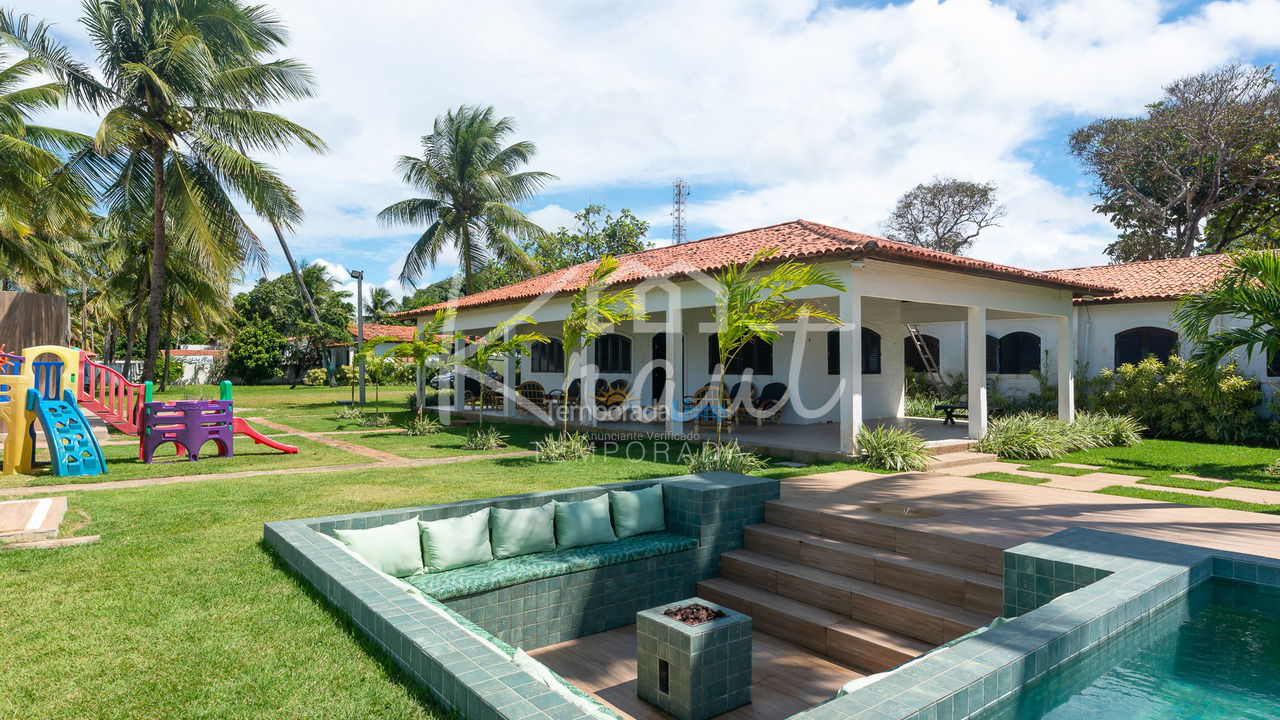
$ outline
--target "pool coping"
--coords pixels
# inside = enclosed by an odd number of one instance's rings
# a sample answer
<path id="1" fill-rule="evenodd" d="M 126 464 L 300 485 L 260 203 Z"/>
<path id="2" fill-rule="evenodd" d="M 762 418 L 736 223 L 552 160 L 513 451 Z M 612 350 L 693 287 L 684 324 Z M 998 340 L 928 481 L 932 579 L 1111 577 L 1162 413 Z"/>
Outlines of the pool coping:
<path id="1" fill-rule="evenodd" d="M 1015 693 L 1019 688 L 1103 642 L 1212 577 L 1245 581 L 1280 590 L 1280 560 L 1084 528 L 1070 528 L 1004 551 L 1005 611 L 1010 621 L 893 672 L 844 696 L 792 716 L 796 720 L 964 720 Z"/>

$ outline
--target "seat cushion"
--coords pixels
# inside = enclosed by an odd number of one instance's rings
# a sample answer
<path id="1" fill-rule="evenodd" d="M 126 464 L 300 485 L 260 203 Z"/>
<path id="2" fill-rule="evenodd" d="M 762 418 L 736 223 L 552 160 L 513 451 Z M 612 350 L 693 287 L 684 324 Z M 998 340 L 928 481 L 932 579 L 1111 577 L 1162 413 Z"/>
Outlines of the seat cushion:
<path id="1" fill-rule="evenodd" d="M 420 572 L 423 567 L 422 551 L 418 536 L 418 519 L 412 518 L 404 521 L 365 529 L 336 529 L 332 532 L 336 538 L 376 569 L 394 577 L 404 577 Z"/>
<path id="2" fill-rule="evenodd" d="M 609 491 L 614 529 L 619 539 L 647 533 L 666 530 L 662 484 L 656 484 L 651 487 L 628 491 Z"/>
<path id="3" fill-rule="evenodd" d="M 558 548 L 568 548 L 612 542 L 617 539 L 611 522 L 609 497 L 606 493 L 592 499 L 574 502 L 565 502 L 555 501 L 555 521 L 556 543 Z"/>
<path id="4" fill-rule="evenodd" d="M 447 600 L 550 577 L 696 548 L 697 540 L 686 536 L 664 532 L 630 537 L 614 542 L 492 560 L 492 562 L 436 573 L 424 573 L 405 579 L 411 584 L 439 600 Z"/>
<path id="5" fill-rule="evenodd" d="M 503 558 L 540 552 L 548 552 L 556 549 L 554 530 L 554 504 L 548 503 L 538 507 L 511 509 L 492 508 L 490 522 L 492 551 L 495 558 Z"/>

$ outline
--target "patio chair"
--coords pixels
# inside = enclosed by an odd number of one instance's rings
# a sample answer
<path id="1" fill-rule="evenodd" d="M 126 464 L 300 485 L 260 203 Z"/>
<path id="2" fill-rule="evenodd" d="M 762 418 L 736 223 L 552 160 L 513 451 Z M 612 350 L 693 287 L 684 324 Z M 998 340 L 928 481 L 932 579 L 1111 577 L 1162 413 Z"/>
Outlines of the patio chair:
<path id="1" fill-rule="evenodd" d="M 690 416 L 696 432 L 704 425 L 715 426 L 719 421 L 723 429 L 732 431 L 734 422 L 734 412 L 729 409 L 727 398 L 722 385 L 718 383 L 708 383 L 700 388 L 691 396 L 685 396 L 684 401 L 686 411 Z"/>
<path id="2" fill-rule="evenodd" d="M 782 412 L 789 398 L 789 391 L 785 383 L 775 382 L 765 386 L 756 402 L 756 409 L 752 415 L 755 419 L 758 426 L 762 424 L 763 419 L 768 419 L 772 422 L 777 423 L 781 421 Z"/>
<path id="3" fill-rule="evenodd" d="M 539 383 L 535 381 L 527 381 L 520 384 L 516 391 L 518 395 L 539 409 L 545 409 L 548 405 L 548 397 L 544 387 Z"/>
<path id="4" fill-rule="evenodd" d="M 754 384 L 748 381 L 741 381 L 732 386 L 729 392 L 729 407 L 740 420 L 750 417 L 750 410 L 755 407 L 757 393 Z"/>
<path id="5" fill-rule="evenodd" d="M 578 405 L 581 397 L 581 379 L 575 379 L 570 382 L 567 390 L 563 394 L 563 399 L 566 404 L 572 406 Z"/>

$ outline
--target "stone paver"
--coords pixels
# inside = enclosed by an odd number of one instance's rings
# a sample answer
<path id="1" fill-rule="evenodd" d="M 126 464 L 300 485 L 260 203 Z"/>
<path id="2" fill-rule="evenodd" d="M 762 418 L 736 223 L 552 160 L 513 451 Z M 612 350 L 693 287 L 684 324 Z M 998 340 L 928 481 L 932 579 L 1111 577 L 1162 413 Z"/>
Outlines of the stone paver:
<path id="1" fill-rule="evenodd" d="M 407 458 L 342 440 L 329 437 L 321 433 L 301 431 L 293 427 L 262 418 L 258 418 L 254 421 L 265 426 L 293 434 L 337 449 L 371 458 L 385 462 L 393 462 L 409 460 Z"/>
<path id="2" fill-rule="evenodd" d="M 1100 473 L 1077 476 L 1055 476 L 1053 480 L 1043 485 L 1047 487 L 1090 492 L 1118 484 L 1114 480 L 1104 477 L 1100 478 L 1094 476 L 1106 474 Z"/>
<path id="3" fill-rule="evenodd" d="M 1170 477 L 1174 478 L 1192 480 L 1225 484 L 1231 481 L 1219 479 L 1186 474 L 1171 474 Z"/>

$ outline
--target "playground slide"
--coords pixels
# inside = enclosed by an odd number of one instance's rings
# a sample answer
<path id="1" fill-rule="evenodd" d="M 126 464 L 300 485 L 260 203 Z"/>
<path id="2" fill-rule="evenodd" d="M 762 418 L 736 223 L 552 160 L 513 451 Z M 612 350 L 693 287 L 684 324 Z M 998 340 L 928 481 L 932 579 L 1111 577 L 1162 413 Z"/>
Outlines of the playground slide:
<path id="1" fill-rule="evenodd" d="M 263 435 L 254 429 L 242 418 L 237 417 L 233 418 L 232 427 L 233 433 L 243 435 L 253 439 L 256 444 L 262 444 L 287 454 L 295 454 L 299 451 L 297 447 L 283 444 L 269 438 Z"/>
<path id="2" fill-rule="evenodd" d="M 64 389 L 62 399 L 45 399 L 38 389 L 28 389 L 26 410 L 38 419 L 45 433 L 50 455 L 50 461 L 54 474 L 61 476 L 86 476 L 106 473 L 107 469 L 100 445 L 76 401 L 75 396 L 70 389 Z"/>

